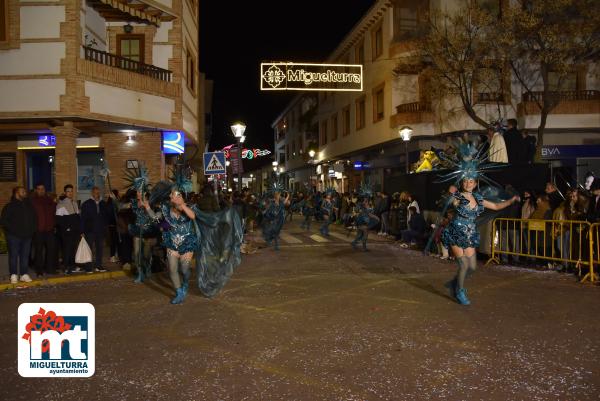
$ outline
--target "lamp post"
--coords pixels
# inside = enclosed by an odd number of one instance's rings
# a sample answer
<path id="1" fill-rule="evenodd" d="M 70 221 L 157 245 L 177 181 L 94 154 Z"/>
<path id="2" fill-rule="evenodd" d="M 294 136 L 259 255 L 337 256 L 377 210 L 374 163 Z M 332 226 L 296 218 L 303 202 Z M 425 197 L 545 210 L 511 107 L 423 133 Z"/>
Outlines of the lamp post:
<path id="1" fill-rule="evenodd" d="M 308 152 L 308 154 L 311 159 L 310 163 L 313 165 L 313 167 L 311 168 L 309 177 L 311 190 L 312 190 L 313 185 L 312 180 L 312 172 L 314 168 L 314 159 L 316 153 L 314 149 L 310 149 Z"/>
<path id="2" fill-rule="evenodd" d="M 251 173 L 250 175 L 251 183 L 250 185 L 252 193 L 254 192 L 254 186 L 253 182 L 254 174 Z"/>
<path id="3" fill-rule="evenodd" d="M 410 173 L 409 172 L 408 148 L 408 144 L 412 136 L 413 132 L 412 128 L 405 126 L 400 129 L 399 132 L 400 135 L 405 144 L 405 154 L 406 170 L 406 174 Z"/>
<path id="4" fill-rule="evenodd" d="M 233 133 L 235 138 L 237 139 L 238 153 L 238 190 L 241 194 L 242 186 L 241 172 L 242 168 L 242 159 L 241 155 L 242 151 L 241 146 L 245 139 L 244 133 L 246 128 L 246 125 L 240 122 L 238 122 L 230 127 Z"/>

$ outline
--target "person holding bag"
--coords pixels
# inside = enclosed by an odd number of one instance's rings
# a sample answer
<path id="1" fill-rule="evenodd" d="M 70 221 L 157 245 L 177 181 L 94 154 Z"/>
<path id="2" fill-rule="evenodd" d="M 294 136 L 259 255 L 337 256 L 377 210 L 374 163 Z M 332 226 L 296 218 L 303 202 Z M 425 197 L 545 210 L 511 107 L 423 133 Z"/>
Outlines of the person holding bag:
<path id="1" fill-rule="evenodd" d="M 56 207 L 56 220 L 61 236 L 63 247 L 62 254 L 63 262 L 65 269 L 65 274 L 69 275 L 75 272 L 79 272 L 82 270 L 75 265 L 75 256 L 81 236 L 81 224 L 78 204 L 74 198 L 74 190 L 73 185 L 68 184 L 64 186 L 64 195 L 58 203 Z"/>

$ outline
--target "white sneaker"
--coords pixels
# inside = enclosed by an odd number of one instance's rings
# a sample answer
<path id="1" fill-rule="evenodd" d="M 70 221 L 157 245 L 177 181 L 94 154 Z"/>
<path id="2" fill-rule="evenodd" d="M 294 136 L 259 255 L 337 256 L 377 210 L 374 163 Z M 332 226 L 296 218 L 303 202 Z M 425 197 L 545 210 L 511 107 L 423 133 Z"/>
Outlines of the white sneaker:
<path id="1" fill-rule="evenodd" d="M 97 267 L 93 270 L 96 272 L 107 272 L 107 269 L 106 269 L 102 267 L 99 268 Z"/>
<path id="2" fill-rule="evenodd" d="M 119 262 L 119 260 L 117 256 L 112 256 L 111 258 L 110 256 L 110 261 L 111 263 L 115 263 Z"/>
<path id="3" fill-rule="evenodd" d="M 11 284 L 17 284 L 18 282 L 18 276 L 16 274 L 12 274 L 10 277 L 10 280 Z"/>
<path id="4" fill-rule="evenodd" d="M 122 267 L 122 269 L 127 271 L 131 270 L 131 264 L 127 263 L 125 263 Z"/>
<path id="5" fill-rule="evenodd" d="M 71 271 L 74 273 L 78 273 L 83 272 L 83 269 L 79 268 L 81 267 L 76 267 Z"/>
<path id="6" fill-rule="evenodd" d="M 20 281 L 25 282 L 31 282 L 32 280 L 28 274 L 23 274 L 20 279 Z"/>

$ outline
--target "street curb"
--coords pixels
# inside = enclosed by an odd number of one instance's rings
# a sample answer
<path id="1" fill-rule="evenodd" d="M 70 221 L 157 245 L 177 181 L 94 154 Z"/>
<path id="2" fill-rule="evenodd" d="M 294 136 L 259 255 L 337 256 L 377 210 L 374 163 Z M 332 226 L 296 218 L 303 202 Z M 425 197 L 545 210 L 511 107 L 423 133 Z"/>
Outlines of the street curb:
<path id="1" fill-rule="evenodd" d="M 0 291 L 7 291 L 11 289 L 19 289 L 31 287 L 51 285 L 79 282 L 110 279 L 124 277 L 128 275 L 126 271 L 121 270 L 117 271 L 112 271 L 100 273 L 86 274 L 87 273 L 70 276 L 56 277 L 40 280 L 34 280 L 28 283 L 20 282 L 16 284 L 7 283 L 3 284 L 0 284 Z"/>

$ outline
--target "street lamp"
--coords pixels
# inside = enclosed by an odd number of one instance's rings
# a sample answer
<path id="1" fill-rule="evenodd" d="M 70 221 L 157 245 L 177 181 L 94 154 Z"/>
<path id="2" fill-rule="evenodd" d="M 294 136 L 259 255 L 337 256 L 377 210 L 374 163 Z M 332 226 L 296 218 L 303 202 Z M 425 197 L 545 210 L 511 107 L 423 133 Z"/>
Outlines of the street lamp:
<path id="1" fill-rule="evenodd" d="M 405 152 L 406 170 L 406 174 L 410 173 L 409 172 L 408 148 L 408 143 L 410 140 L 412 136 L 413 132 L 412 128 L 411 128 L 407 126 L 403 126 L 399 131 L 399 133 L 401 137 L 405 144 Z"/>
<path id="2" fill-rule="evenodd" d="M 251 184 L 250 183 L 251 191 L 254 192 L 254 188 L 253 181 L 254 175 L 252 174 L 250 174 Z"/>
<path id="3" fill-rule="evenodd" d="M 311 160 L 310 162 L 313 166 L 310 170 L 310 174 L 309 177 L 311 189 L 312 189 L 313 185 L 312 178 L 312 173 L 314 168 L 314 159 L 316 153 L 314 149 L 310 149 L 308 152 L 309 157 L 310 155 Z"/>
<path id="4" fill-rule="evenodd" d="M 315 155 L 316 152 L 312 149 L 310 149 L 308 153 L 311 159 L 313 159 Z"/>
<path id="5" fill-rule="evenodd" d="M 240 191 L 241 193 L 242 187 L 241 173 L 242 167 L 242 161 L 241 152 L 242 154 L 241 144 L 245 139 L 244 133 L 246 128 L 246 125 L 240 122 L 238 122 L 230 127 L 234 135 L 237 140 L 238 150 L 238 191 Z"/>

